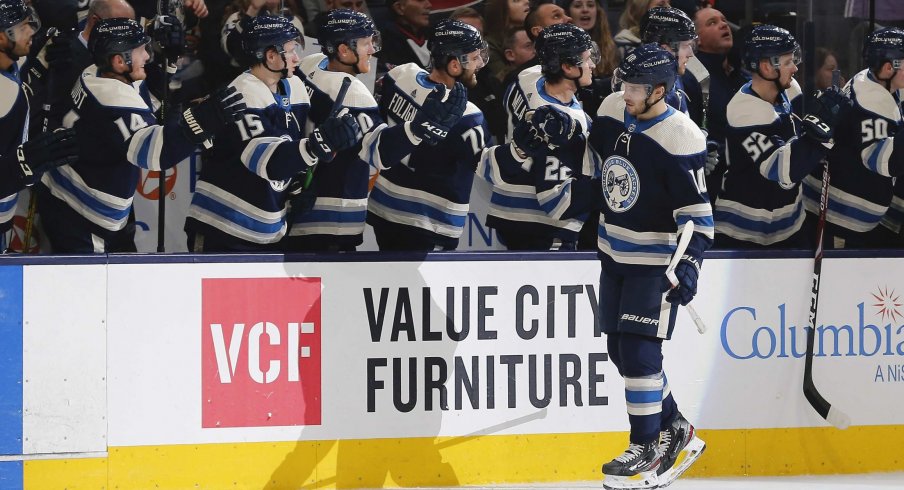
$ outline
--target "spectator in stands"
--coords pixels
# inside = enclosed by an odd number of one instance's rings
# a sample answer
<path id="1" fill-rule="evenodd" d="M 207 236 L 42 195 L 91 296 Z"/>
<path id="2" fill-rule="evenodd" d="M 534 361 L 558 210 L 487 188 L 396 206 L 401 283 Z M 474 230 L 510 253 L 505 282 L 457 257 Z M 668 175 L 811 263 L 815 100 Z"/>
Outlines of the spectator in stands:
<path id="1" fill-rule="evenodd" d="M 601 57 L 601 62 L 597 64 L 594 70 L 594 77 L 610 77 L 620 61 L 609 26 L 607 13 L 597 0 L 565 0 L 562 6 L 574 24 L 588 32 L 599 48 Z"/>
<path id="2" fill-rule="evenodd" d="M 839 69 L 840 67 L 834 52 L 824 47 L 819 47 L 816 49 L 815 64 L 818 68 L 814 76 L 814 85 L 816 90 L 824 90 L 832 85 L 832 78 L 834 70 Z M 839 85 L 844 86 L 846 80 L 842 77 Z"/>
<path id="3" fill-rule="evenodd" d="M 523 27 L 525 19 L 530 9 L 530 2 L 526 0 L 489 0 L 485 9 L 487 35 L 484 37 L 489 47 L 489 63 L 481 72 L 494 76 L 501 82 L 507 70 L 506 59 L 504 55 L 505 47 L 505 37 L 512 27 Z"/>
<path id="4" fill-rule="evenodd" d="M 614 42 L 622 60 L 632 50 L 641 43 L 640 34 L 640 22 L 644 14 L 651 8 L 658 6 L 669 6 L 669 0 L 628 0 L 619 20 L 619 24 L 622 30 L 615 35 Z"/>
<path id="5" fill-rule="evenodd" d="M 506 72 L 513 68 L 531 60 L 536 54 L 533 41 L 528 36 L 523 26 L 512 27 L 506 34 L 503 44 L 503 54 L 506 64 Z"/>
<path id="6" fill-rule="evenodd" d="M 724 144 L 727 126 L 726 110 L 730 100 L 747 81 L 747 77 L 730 63 L 728 55 L 734 43 L 733 34 L 725 17 L 719 10 L 710 7 L 706 7 L 696 11 L 693 17 L 698 38 L 698 46 L 695 58 L 702 64 L 705 70 L 697 70 L 690 62 L 682 80 L 687 88 L 708 86 L 708 95 L 701 89 L 704 94 L 703 98 L 695 98 L 688 101 L 689 115 L 696 121 L 701 121 L 701 126 L 708 131 L 708 141 L 719 143 L 719 159 L 715 162 L 708 162 L 706 170 L 706 183 L 710 198 L 714 203 L 721 191 L 722 177 L 726 170 Z"/>
<path id="7" fill-rule="evenodd" d="M 562 8 L 552 0 L 538 0 L 533 3 L 530 10 L 525 18 L 524 24 L 526 32 L 531 41 L 535 41 L 540 32 L 546 27 L 555 24 L 570 23 L 573 21 Z M 507 74 L 503 81 L 503 87 L 507 88 L 516 81 L 519 74 L 525 69 L 534 66 L 539 65 L 540 61 L 535 54 L 534 58 L 512 70 Z"/>
<path id="8" fill-rule="evenodd" d="M 429 65 L 430 53 L 426 42 L 429 31 L 430 17 L 432 6 L 430 0 L 390 0 L 388 5 L 392 22 L 381 29 L 383 46 L 377 56 L 380 61 L 378 70 L 377 77 L 396 66 L 413 62 L 424 68 Z"/>

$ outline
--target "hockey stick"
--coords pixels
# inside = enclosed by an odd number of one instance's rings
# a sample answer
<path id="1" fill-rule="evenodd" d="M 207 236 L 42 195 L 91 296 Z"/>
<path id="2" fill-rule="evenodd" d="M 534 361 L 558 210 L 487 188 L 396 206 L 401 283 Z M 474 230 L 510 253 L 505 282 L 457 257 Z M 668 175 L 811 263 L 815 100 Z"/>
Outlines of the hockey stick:
<path id="1" fill-rule="evenodd" d="M 352 82 L 351 77 L 345 77 L 343 80 L 333 106 L 329 117 L 334 117 L 338 115 L 344 107 L 343 105 L 346 94 Z M 317 164 L 315 163 L 308 171 L 305 180 L 304 189 L 308 189 L 310 187 Z"/>
<path id="2" fill-rule="evenodd" d="M 689 245 L 693 233 L 694 227 L 693 222 L 689 220 L 685 224 L 682 229 L 677 248 L 666 270 L 665 275 L 672 285 L 673 288 L 678 287 L 679 282 L 674 272 L 681 258 Z M 706 327 L 701 318 L 689 303 L 685 307 L 694 322 L 699 333 L 703 335 L 706 331 Z"/>
<path id="3" fill-rule="evenodd" d="M 829 423 L 839 429 L 845 429 L 849 426 L 851 421 L 849 416 L 828 402 L 820 393 L 814 384 L 812 369 L 815 347 L 815 337 L 822 261 L 823 257 L 823 242 L 830 182 L 830 176 L 828 162 L 824 160 L 817 229 L 817 243 L 814 260 L 814 267 L 812 281 L 808 331 L 803 383 L 803 394 L 816 412 Z M 835 70 L 833 74 L 833 86 L 837 89 L 840 76 L 839 71 Z"/>

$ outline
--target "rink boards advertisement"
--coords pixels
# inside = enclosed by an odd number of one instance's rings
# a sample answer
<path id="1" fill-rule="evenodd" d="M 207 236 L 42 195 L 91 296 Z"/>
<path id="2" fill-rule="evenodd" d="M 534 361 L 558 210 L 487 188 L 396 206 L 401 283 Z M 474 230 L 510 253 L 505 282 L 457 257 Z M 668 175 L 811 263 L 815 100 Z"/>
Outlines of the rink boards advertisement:
<path id="1" fill-rule="evenodd" d="M 374 262 L 212 262 L 131 263 L 127 257 L 95 258 L 78 263 L 1 266 L 3 357 L 0 481 L 10 488 L 79 488 L 79 484 L 125 488 L 224 488 L 432 486 L 588 480 L 599 478 L 599 465 L 622 451 L 628 442 L 624 387 L 597 323 L 599 263 L 591 254 L 542 255 L 450 254 L 424 261 Z M 701 336 L 682 307 L 673 339 L 664 343 L 665 372 L 682 413 L 694 423 L 709 447 L 691 475 L 843 473 L 899 470 L 890 441 L 904 422 L 899 406 L 904 405 L 904 283 L 901 258 L 829 258 L 823 264 L 816 338 L 815 381 L 824 396 L 853 419 L 848 431 L 831 429 L 808 405 L 801 392 L 812 270 L 812 259 L 707 259 L 694 305 L 708 327 Z"/>

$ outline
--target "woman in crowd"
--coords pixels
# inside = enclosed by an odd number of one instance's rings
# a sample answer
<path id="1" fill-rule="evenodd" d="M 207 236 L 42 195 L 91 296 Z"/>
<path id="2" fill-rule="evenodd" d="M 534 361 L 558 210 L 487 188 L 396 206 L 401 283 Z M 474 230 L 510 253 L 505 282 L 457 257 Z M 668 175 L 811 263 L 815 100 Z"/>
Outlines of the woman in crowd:
<path id="1" fill-rule="evenodd" d="M 504 53 L 504 46 L 505 37 L 512 27 L 523 26 L 525 18 L 529 10 L 529 0 L 488 0 L 485 11 L 485 34 L 484 38 L 489 48 L 489 62 L 484 71 L 496 77 L 501 81 L 507 72 Z"/>
<path id="2" fill-rule="evenodd" d="M 573 19 L 573 23 L 585 30 L 598 45 L 601 56 L 601 62 L 595 66 L 594 77 L 610 77 L 620 61 L 609 26 L 607 13 L 597 0 L 565 0 L 563 6 L 569 16 Z"/>

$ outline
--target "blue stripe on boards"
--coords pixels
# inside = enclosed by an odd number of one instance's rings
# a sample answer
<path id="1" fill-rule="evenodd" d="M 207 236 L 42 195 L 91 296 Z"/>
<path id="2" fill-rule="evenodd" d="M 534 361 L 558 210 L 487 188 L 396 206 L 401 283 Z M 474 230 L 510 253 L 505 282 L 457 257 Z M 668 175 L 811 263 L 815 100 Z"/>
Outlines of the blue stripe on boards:
<path id="1" fill-rule="evenodd" d="M 0 455 L 18 455 L 22 453 L 22 417 L 23 395 L 22 387 L 23 371 L 23 303 L 22 284 L 23 266 L 2 266 L 0 270 Z"/>

